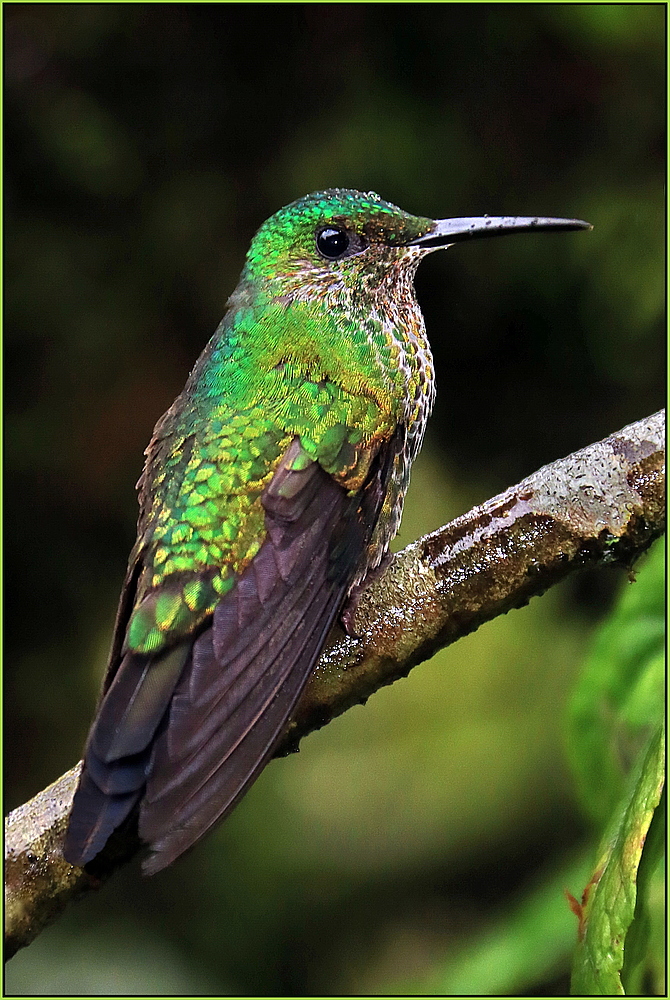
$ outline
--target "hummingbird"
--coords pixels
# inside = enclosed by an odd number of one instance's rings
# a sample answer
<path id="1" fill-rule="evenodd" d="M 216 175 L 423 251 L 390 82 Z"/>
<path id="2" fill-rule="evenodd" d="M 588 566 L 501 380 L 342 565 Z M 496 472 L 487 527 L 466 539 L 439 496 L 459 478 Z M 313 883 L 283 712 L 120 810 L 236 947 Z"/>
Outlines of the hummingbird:
<path id="1" fill-rule="evenodd" d="M 591 229 L 582 220 L 535 217 L 479 217 L 438 220 L 411 215 L 371 192 L 332 189 L 309 194 L 275 213 L 256 233 L 222 321 L 194 366 L 183 391 L 155 427 L 140 480 L 138 529 L 120 598 L 109 659 L 64 842 L 66 861 L 83 867 L 101 852 L 114 829 L 136 815 L 140 840 L 150 849 L 142 868 L 149 875 L 169 865 L 231 811 L 272 756 L 337 616 L 351 632 L 353 607 L 362 589 L 386 565 L 391 541 L 399 527 L 411 466 L 420 448 L 435 395 L 434 363 L 412 281 L 418 264 L 429 253 L 461 241 L 518 232 Z"/>

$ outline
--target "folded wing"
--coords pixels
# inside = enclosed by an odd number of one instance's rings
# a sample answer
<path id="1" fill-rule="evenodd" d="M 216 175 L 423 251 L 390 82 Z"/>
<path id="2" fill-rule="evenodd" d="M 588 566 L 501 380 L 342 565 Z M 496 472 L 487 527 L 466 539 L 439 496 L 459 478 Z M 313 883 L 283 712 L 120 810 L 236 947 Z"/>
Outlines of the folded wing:
<path id="1" fill-rule="evenodd" d="M 231 810 L 260 772 L 276 746 L 364 556 L 381 509 L 401 435 L 399 430 L 379 447 L 362 490 L 352 495 L 317 463 L 295 462 L 300 446 L 295 438 L 262 496 L 267 535 L 259 551 L 225 596 L 200 634 L 153 657 L 127 652 L 104 696 L 88 742 L 83 777 L 76 797 L 65 852 L 70 862 L 83 865 L 100 851 L 110 834 L 139 803 L 139 834 L 152 850 L 143 867 L 147 873 L 159 871 L 190 847 Z"/>

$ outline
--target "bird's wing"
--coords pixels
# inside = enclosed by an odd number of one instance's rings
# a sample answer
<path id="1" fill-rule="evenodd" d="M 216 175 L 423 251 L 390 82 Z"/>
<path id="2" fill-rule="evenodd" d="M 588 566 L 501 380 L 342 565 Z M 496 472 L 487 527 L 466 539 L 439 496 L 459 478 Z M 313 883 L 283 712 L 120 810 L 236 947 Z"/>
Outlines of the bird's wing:
<path id="1" fill-rule="evenodd" d="M 274 748 L 304 686 L 367 545 L 383 501 L 395 449 L 395 438 L 378 451 L 363 489 L 352 497 L 314 462 L 302 471 L 289 471 L 290 460 L 283 462 L 263 497 L 268 537 L 234 589 L 217 605 L 211 625 L 195 641 L 189 666 L 183 673 L 171 703 L 164 730 L 155 743 L 148 786 L 140 808 L 140 836 L 151 845 L 153 853 L 144 866 L 149 873 L 161 869 L 190 846 L 230 810 L 260 772 Z"/>
<path id="2" fill-rule="evenodd" d="M 206 564 L 194 575 L 172 574 L 155 590 L 141 561 L 130 571 L 117 622 L 117 634 L 125 634 L 125 646 L 116 639 L 117 660 L 111 662 L 99 710 L 88 740 L 84 769 L 67 836 L 65 854 L 72 863 L 85 864 L 101 850 L 109 836 L 140 801 L 139 832 L 153 852 L 145 864 L 146 872 L 159 871 L 195 842 L 236 803 L 266 763 L 301 692 L 365 552 L 381 509 L 396 453 L 401 446 L 402 428 L 379 440 L 361 488 L 349 490 L 304 451 L 297 436 L 280 459 L 260 496 L 262 545 L 239 573 L 230 573 L 230 588 L 223 594 L 212 593 L 212 569 Z M 128 640 L 139 612 L 148 607 L 131 647 Z M 202 591 L 214 607 L 187 598 Z M 194 604 L 199 618 L 187 617 Z M 188 466 L 188 454 L 178 459 Z"/>

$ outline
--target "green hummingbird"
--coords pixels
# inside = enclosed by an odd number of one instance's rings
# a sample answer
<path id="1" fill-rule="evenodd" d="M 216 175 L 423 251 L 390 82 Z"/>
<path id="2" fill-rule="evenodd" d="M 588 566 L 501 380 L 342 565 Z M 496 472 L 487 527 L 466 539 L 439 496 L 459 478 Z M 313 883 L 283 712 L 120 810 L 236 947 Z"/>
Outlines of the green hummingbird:
<path id="1" fill-rule="evenodd" d="M 280 210 L 258 229 L 223 319 L 193 369 L 183 391 L 155 427 L 140 482 L 138 532 L 122 590 L 107 671 L 88 741 L 64 846 L 66 860 L 82 867 L 100 853 L 112 832 L 132 814 L 137 816 L 139 837 L 150 849 L 143 871 L 153 874 L 172 862 L 230 812 L 271 757 L 338 614 L 348 627 L 353 600 L 388 558 L 389 543 L 398 530 L 412 463 L 420 449 L 435 393 L 433 361 L 412 279 L 423 256 L 459 241 L 522 231 L 590 229 L 580 220 L 507 217 L 458 218 L 436 221 L 406 213 L 373 193 L 334 189 L 310 194 Z"/>

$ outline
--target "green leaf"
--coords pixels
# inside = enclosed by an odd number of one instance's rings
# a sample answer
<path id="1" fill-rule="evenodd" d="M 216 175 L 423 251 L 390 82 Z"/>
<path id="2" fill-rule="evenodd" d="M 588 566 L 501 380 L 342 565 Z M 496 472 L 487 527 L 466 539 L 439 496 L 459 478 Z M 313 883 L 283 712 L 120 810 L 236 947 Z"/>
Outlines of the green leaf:
<path id="1" fill-rule="evenodd" d="M 634 918 L 626 938 L 623 967 L 621 976 L 625 991 L 629 995 L 662 995 L 665 991 L 666 913 L 665 887 L 666 806 L 664 789 L 659 805 L 656 809 L 645 842 L 637 878 L 637 897 Z"/>
<path id="2" fill-rule="evenodd" d="M 621 974 L 624 963 L 624 944 L 636 910 L 636 881 L 644 844 L 655 809 L 660 800 L 663 787 L 665 742 L 662 724 L 655 731 L 630 780 L 628 793 L 611 821 L 599 851 L 597 864 L 582 898 L 578 945 L 574 960 L 571 991 L 573 995 L 624 995 Z"/>
<path id="3" fill-rule="evenodd" d="M 571 702 L 568 723 L 568 751 L 580 794 L 586 811 L 602 830 L 625 793 L 627 776 L 653 730 L 663 718 L 665 705 L 665 562 L 663 540 L 652 548 L 633 585 L 625 587 L 612 613 L 598 633 Z"/>

